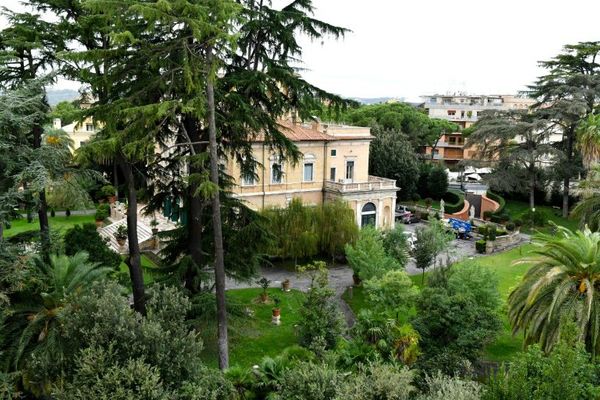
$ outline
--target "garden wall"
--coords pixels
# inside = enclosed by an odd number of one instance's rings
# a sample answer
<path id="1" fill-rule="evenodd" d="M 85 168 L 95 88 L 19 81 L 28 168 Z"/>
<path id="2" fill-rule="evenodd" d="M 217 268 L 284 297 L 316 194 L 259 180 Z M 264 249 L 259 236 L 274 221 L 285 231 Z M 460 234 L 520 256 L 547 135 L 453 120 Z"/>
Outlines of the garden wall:
<path id="1" fill-rule="evenodd" d="M 464 221 L 468 221 L 469 219 L 469 215 L 470 203 L 466 200 L 464 200 L 464 205 L 463 209 L 456 213 L 451 214 L 447 214 L 446 212 L 445 217 L 447 218 L 454 218 L 459 219 Z"/>
<path id="2" fill-rule="evenodd" d="M 497 202 L 491 199 L 485 195 L 481 195 L 481 216 L 479 217 L 483 218 L 486 212 L 488 211 L 493 213 L 494 212 L 500 208 L 500 204 Z"/>
<path id="3" fill-rule="evenodd" d="M 486 254 L 492 254 L 490 253 L 501 251 L 514 246 L 520 243 L 521 239 L 520 232 L 516 231 L 507 235 L 499 236 L 493 241 L 488 240 L 486 243 Z"/>

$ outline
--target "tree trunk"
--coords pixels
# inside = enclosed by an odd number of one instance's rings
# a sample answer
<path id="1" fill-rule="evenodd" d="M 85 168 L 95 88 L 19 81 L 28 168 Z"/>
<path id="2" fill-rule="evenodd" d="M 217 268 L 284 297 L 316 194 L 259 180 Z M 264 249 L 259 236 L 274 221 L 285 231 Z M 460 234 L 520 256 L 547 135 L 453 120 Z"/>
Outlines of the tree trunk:
<path id="1" fill-rule="evenodd" d="M 535 187 L 536 181 L 535 176 L 535 172 L 532 172 L 532 174 L 530 177 L 529 199 L 529 203 L 530 209 L 534 209 L 535 207 Z"/>
<path id="2" fill-rule="evenodd" d="M 201 239 L 204 226 L 202 219 L 203 202 L 202 197 L 196 194 L 200 184 L 194 180 L 190 185 L 188 196 L 189 211 L 188 226 L 188 251 L 193 262 L 200 268 L 203 264 L 203 257 L 201 245 Z M 183 122 L 190 142 L 190 151 L 193 157 L 203 150 L 198 143 L 201 139 L 197 119 L 191 115 L 185 115 Z M 189 168 L 190 175 L 202 172 L 200 167 L 190 163 Z M 193 291 L 193 284 L 194 276 L 186 276 L 186 287 Z"/>
<path id="3" fill-rule="evenodd" d="M 46 257 L 47 256 L 50 248 L 49 222 L 47 212 L 47 205 L 45 189 L 43 187 L 39 194 L 38 216 L 40 229 L 42 251 Z M 33 148 L 37 149 L 41 147 L 42 141 L 43 127 L 37 123 L 33 128 Z"/>
<path id="4" fill-rule="evenodd" d="M 123 155 L 119 155 L 119 162 L 127 187 L 127 198 L 128 202 L 127 217 L 127 225 L 129 253 L 125 261 L 126 265 L 128 266 L 131 280 L 134 303 L 134 309 L 142 315 L 146 316 L 145 297 L 145 292 L 141 262 L 141 257 L 138 239 L 137 224 L 137 197 L 133 172 L 132 167 L 125 159 Z"/>
<path id="5" fill-rule="evenodd" d="M 220 203 L 219 176 L 219 163 L 216 130 L 215 101 L 214 98 L 214 84 L 209 72 L 207 75 L 207 88 L 208 123 L 210 158 L 210 175 L 211 181 L 215 186 L 215 192 L 212 196 L 212 213 L 214 237 L 215 257 L 215 281 L 217 306 L 218 334 L 219 369 L 227 369 L 229 364 L 228 345 L 227 318 L 225 292 L 225 280 L 224 257 Z M 209 70 L 212 66 L 213 53 L 212 46 L 209 46 L 207 50 L 207 63 Z"/>
<path id="6" fill-rule="evenodd" d="M 563 180 L 563 193 L 562 216 L 565 218 L 567 218 L 569 214 L 569 205 L 570 183 L 571 177 L 570 172 L 567 168 L 567 172 Z M 567 137 L 567 149 L 566 147 L 567 163 L 568 167 L 572 166 L 573 159 L 573 155 L 574 135 L 575 129 L 572 125 L 569 129 Z"/>

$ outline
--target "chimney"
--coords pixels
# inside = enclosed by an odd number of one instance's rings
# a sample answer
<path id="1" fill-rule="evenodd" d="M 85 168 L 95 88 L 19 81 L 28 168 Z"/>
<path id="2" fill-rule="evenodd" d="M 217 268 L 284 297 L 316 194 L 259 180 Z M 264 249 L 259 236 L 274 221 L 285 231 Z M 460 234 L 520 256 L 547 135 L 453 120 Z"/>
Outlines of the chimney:
<path id="1" fill-rule="evenodd" d="M 54 119 L 53 120 L 53 128 L 56 129 L 61 129 L 62 125 L 61 123 L 61 119 L 60 118 L 56 118 Z"/>

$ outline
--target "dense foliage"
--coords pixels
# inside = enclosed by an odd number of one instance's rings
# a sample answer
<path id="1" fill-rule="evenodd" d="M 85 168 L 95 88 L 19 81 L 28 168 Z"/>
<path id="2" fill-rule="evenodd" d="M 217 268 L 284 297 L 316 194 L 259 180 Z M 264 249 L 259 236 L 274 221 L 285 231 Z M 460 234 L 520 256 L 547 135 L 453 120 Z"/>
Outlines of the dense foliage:
<path id="1" fill-rule="evenodd" d="M 94 224 L 88 223 L 89 224 L 75 225 L 64 233 L 64 240 L 65 254 L 71 256 L 78 252 L 83 251 L 87 252 L 90 258 L 99 264 L 117 270 L 122 261 L 121 257 L 107 246 L 106 240 L 99 235 Z"/>
<path id="2" fill-rule="evenodd" d="M 304 205 L 300 199 L 293 199 L 286 208 L 271 208 L 262 212 L 268 222 L 268 229 L 274 239 L 269 250 L 270 255 L 292 260 L 305 259 L 321 254 L 328 256 L 334 259 L 343 255 L 344 246 L 355 241 L 358 235 L 358 231 L 353 210 L 345 203 L 340 200 L 326 202 L 322 205 L 316 206 Z"/>

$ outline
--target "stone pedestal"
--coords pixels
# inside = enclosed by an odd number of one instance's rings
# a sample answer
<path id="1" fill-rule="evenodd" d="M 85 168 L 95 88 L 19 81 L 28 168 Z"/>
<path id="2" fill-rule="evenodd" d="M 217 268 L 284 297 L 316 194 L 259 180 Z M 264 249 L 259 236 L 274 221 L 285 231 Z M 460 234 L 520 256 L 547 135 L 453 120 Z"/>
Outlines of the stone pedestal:
<path id="1" fill-rule="evenodd" d="M 272 324 L 279 325 L 281 324 L 280 317 L 281 316 L 272 316 Z"/>

